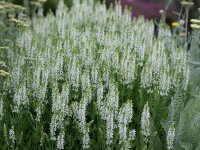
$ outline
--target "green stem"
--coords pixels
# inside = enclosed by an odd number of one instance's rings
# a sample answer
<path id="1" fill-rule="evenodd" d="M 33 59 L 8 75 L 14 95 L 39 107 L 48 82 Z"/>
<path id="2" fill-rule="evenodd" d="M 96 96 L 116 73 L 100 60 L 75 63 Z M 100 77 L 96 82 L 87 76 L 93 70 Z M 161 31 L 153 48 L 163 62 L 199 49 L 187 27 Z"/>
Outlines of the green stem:
<path id="1" fill-rule="evenodd" d="M 186 17 L 185 30 L 186 34 L 185 39 L 185 46 L 187 44 L 187 40 L 188 30 L 188 22 L 189 12 L 189 8 L 187 8 L 186 11 Z"/>

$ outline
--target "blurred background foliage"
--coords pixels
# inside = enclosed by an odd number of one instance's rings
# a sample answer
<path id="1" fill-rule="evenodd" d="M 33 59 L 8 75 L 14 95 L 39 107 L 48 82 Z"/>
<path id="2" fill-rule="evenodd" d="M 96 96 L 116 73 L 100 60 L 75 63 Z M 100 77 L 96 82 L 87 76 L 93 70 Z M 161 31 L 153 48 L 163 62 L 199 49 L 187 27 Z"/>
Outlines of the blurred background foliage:
<path id="1" fill-rule="evenodd" d="M 121 1 L 122 5 L 127 7 L 131 8 L 132 12 L 133 15 L 138 16 L 138 14 L 141 15 L 143 15 L 148 18 L 160 18 L 159 11 L 159 9 L 164 9 L 166 8 L 170 11 L 168 12 L 167 13 L 167 17 L 170 21 L 174 21 L 178 19 L 177 15 L 178 13 L 181 9 L 181 4 L 180 4 L 182 0 L 121 0 Z M 30 6 L 31 9 L 30 1 L 31 2 L 42 2 L 43 4 L 44 11 L 46 14 L 49 10 L 55 11 L 59 2 L 59 0 L 0 0 L 1 1 L 11 2 L 12 3 L 24 6 Z M 184 0 L 189 2 L 192 1 L 193 1 L 195 5 L 194 4 L 190 10 L 190 17 L 193 18 L 197 18 L 199 14 L 198 11 L 199 6 L 200 8 L 200 0 Z M 94 2 L 101 1 L 99 2 L 103 2 L 105 1 L 108 8 L 110 5 L 110 4 L 120 0 L 94 0 Z M 75 2 L 75 0 L 64 0 L 64 3 L 70 8 Z M 81 1 L 83 0 L 79 0 Z"/>
<path id="2" fill-rule="evenodd" d="M 181 2 L 182 0 L 94 0 L 94 2 L 98 2 L 98 1 L 102 2 L 106 2 L 107 8 L 113 3 L 117 2 L 115 1 L 120 1 L 123 7 L 129 7 L 132 11 L 132 16 L 138 17 L 138 15 L 143 15 L 145 18 L 150 19 L 160 19 L 161 17 L 161 13 L 160 15 L 159 10 L 164 9 L 162 10 L 166 9 L 166 19 L 169 24 L 171 24 L 171 22 L 177 21 L 179 17 L 185 13 L 183 11 L 181 15 L 179 13 L 181 9 Z M 44 10 L 44 14 L 48 13 L 50 10 L 55 13 L 59 0 L 0 0 L 0 1 L 4 1 L 9 2 L 27 7 L 31 9 L 34 9 L 33 3 L 36 2 L 35 4 L 38 5 L 38 2 L 42 4 Z M 199 15 L 198 8 L 200 8 L 200 0 L 184 0 L 189 2 L 192 1 L 194 2 L 194 4 L 190 10 L 189 14 L 189 18 L 198 18 Z M 73 0 L 64 0 L 64 2 L 68 7 L 69 8 L 77 1 Z"/>

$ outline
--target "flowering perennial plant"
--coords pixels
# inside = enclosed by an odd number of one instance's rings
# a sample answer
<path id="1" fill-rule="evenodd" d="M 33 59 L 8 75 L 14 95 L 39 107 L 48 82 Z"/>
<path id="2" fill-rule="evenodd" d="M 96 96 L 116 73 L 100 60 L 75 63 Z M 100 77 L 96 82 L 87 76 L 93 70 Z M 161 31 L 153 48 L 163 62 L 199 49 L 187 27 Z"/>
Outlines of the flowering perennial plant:
<path id="1" fill-rule="evenodd" d="M 117 3 L 115 7 L 107 10 L 105 5 L 97 3 L 95 4 L 91 1 L 76 2 L 70 10 L 64 7 L 62 3 L 59 6 L 55 16 L 51 13 L 44 17 L 33 17 L 32 23 L 32 29 L 27 29 L 19 34 L 17 38 L 16 45 L 9 53 L 8 57 L 11 76 L 7 78 L 3 88 L 5 92 L 0 102 L 0 110 L 1 124 L 4 123 L 5 129 L 12 126 L 9 132 L 10 139 L 0 138 L 1 143 L 12 143 L 12 148 L 30 148 L 30 145 L 36 149 L 132 149 L 141 149 L 152 146 L 154 141 L 159 138 L 163 146 L 171 148 L 173 143 L 174 131 L 170 128 L 167 134 L 167 140 L 160 138 L 164 131 L 160 130 L 161 126 L 160 120 L 165 119 L 165 114 L 167 114 L 167 106 L 176 91 L 177 85 L 181 85 L 182 91 L 187 90 L 189 75 L 189 67 L 187 57 L 187 53 L 183 47 L 177 45 L 170 37 L 170 29 L 161 27 L 158 40 L 154 36 L 154 26 L 153 21 L 146 21 L 141 17 L 131 20 L 131 13 L 126 9 L 122 12 L 121 6 Z"/>

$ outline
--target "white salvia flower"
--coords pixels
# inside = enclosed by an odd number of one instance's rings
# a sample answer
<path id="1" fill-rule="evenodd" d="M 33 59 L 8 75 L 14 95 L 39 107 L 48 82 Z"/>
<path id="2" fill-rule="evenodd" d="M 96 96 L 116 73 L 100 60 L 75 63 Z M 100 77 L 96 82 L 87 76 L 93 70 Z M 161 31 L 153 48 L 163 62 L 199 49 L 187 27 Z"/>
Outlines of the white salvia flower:
<path id="1" fill-rule="evenodd" d="M 36 14 L 40 17 L 43 17 L 43 8 L 41 7 L 38 8 L 38 13 Z"/>
<path id="2" fill-rule="evenodd" d="M 19 64 L 15 65 L 14 69 L 13 67 L 12 76 L 12 81 L 11 81 L 14 87 L 15 87 L 20 84 L 20 79 L 22 75 L 22 67 L 21 60 L 18 60 L 21 62 L 16 62 Z M 21 59 L 19 58 L 18 58 L 16 59 Z"/>
<path id="3" fill-rule="evenodd" d="M 132 57 L 128 65 L 127 72 L 127 76 L 126 83 L 128 84 L 132 82 L 135 76 L 135 56 L 132 56 Z"/>
<path id="4" fill-rule="evenodd" d="M 158 44 L 154 44 L 153 50 L 152 51 L 152 55 L 150 56 L 151 60 L 152 70 L 155 72 L 159 71 L 157 69 L 157 58 L 156 60 L 157 56 L 156 58 L 157 52 L 158 51 L 157 48 L 158 48 L 157 45 Z"/>
<path id="5" fill-rule="evenodd" d="M 45 60 L 49 61 L 46 63 L 49 63 L 51 56 L 51 49 L 52 41 L 49 37 L 46 42 L 46 49 L 45 53 L 46 59 Z"/>
<path id="6" fill-rule="evenodd" d="M 89 128 L 87 127 L 86 118 L 86 107 L 88 102 L 87 97 L 83 97 L 80 102 L 78 108 L 78 110 L 73 112 L 78 113 L 74 115 L 76 116 L 74 117 L 77 117 L 78 121 L 78 123 L 80 130 L 83 135 L 83 149 L 89 148 L 90 137 L 89 136 Z M 74 106 L 76 106 L 75 104 Z"/>
<path id="7" fill-rule="evenodd" d="M 28 104 L 28 99 L 26 90 L 26 86 L 25 83 L 22 83 L 22 85 L 19 85 L 21 86 L 17 89 L 16 90 L 14 97 L 14 99 L 13 99 L 15 106 L 14 104 L 14 108 L 13 112 L 19 112 L 21 104 L 22 105 Z"/>
<path id="8" fill-rule="evenodd" d="M 68 107 L 69 97 L 69 85 L 66 83 L 65 83 L 62 88 L 62 91 L 60 95 L 61 100 L 61 104 L 60 109 L 64 116 L 68 111 Z"/>
<path id="9" fill-rule="evenodd" d="M 108 87 L 110 78 L 110 69 L 108 67 L 104 67 L 103 70 L 102 79 L 103 79 L 105 83 L 105 87 Z"/>
<path id="10" fill-rule="evenodd" d="M 148 138 L 150 134 L 150 114 L 149 110 L 148 101 L 144 106 L 141 118 L 141 133 L 143 134 L 145 142 L 146 141 L 148 141 Z"/>
<path id="11" fill-rule="evenodd" d="M 44 134 L 41 134 L 40 141 L 40 147 L 42 147 L 44 143 Z"/>
<path id="12" fill-rule="evenodd" d="M 57 118 L 55 117 L 57 117 L 54 113 L 51 119 L 50 128 L 50 134 L 51 140 L 56 140 L 56 138 L 55 135 L 56 137 L 55 133 L 57 129 L 57 125 L 58 127 L 57 122 Z"/>
<path id="13" fill-rule="evenodd" d="M 109 91 L 107 95 L 107 98 L 105 104 L 107 108 L 107 110 L 108 110 L 112 110 L 112 114 L 113 112 L 114 114 L 115 119 L 118 119 L 118 111 L 119 95 L 117 83 L 111 82 L 109 84 Z M 108 113 L 109 115 L 110 113 L 111 112 L 107 111 Z M 106 113 L 105 115 L 107 115 Z"/>
<path id="14" fill-rule="evenodd" d="M 129 140 L 134 140 L 136 136 L 136 130 L 134 129 L 130 131 L 129 134 Z"/>
<path id="15" fill-rule="evenodd" d="M 55 66 L 52 66 L 53 71 L 52 69 L 52 71 L 54 80 L 61 79 L 62 79 L 62 73 L 63 75 L 62 71 L 62 67 L 61 69 L 63 62 L 63 58 L 62 60 L 63 56 L 62 57 L 60 52 L 59 52 L 56 57 L 55 60 L 54 64 L 53 65 Z"/>
<path id="16" fill-rule="evenodd" d="M 90 138 L 89 135 L 89 130 L 86 126 L 86 128 L 84 128 L 83 133 L 83 149 L 88 149 L 89 147 Z"/>
<path id="17" fill-rule="evenodd" d="M 185 78 L 184 82 L 185 86 L 184 84 L 184 90 L 187 90 L 187 88 L 189 81 L 190 70 L 189 65 L 187 65 L 185 71 L 186 69 L 184 77 Z"/>
<path id="18" fill-rule="evenodd" d="M 168 37 L 171 37 L 171 33 L 170 29 L 165 26 L 163 27 L 164 26 L 160 26 L 159 31 L 159 36 L 158 34 L 159 38 L 166 37 L 170 38 Z M 170 39 L 169 38 L 169 40 L 170 40 Z M 167 38 L 166 38 L 166 39 L 167 39 Z"/>
<path id="19" fill-rule="evenodd" d="M 63 123 L 65 122 L 63 122 L 68 111 L 68 105 L 69 97 L 68 99 L 69 93 L 69 88 L 67 83 L 65 83 L 62 88 L 62 91 L 59 95 L 59 91 L 57 85 L 58 84 L 55 84 L 53 89 L 52 92 L 53 99 L 52 108 L 53 115 L 51 119 L 50 128 L 50 132 L 51 138 L 52 140 L 56 140 L 56 132 L 58 128 L 62 129 Z M 63 138 L 61 136 L 61 134 L 59 138 Z M 63 132 L 62 134 L 64 134 Z"/>
<path id="20" fill-rule="evenodd" d="M 101 81 L 99 81 L 97 85 L 97 106 L 100 113 L 102 112 L 100 111 L 101 109 L 102 104 L 103 106 L 102 102 L 103 104 L 102 99 L 103 101 L 103 95 L 104 89 L 103 85 Z M 101 115 L 103 115 L 102 113 Z M 100 80 L 100 79 L 99 78 L 99 80 Z"/>
<path id="21" fill-rule="evenodd" d="M 121 60 L 120 71 L 123 78 L 123 79 L 122 83 L 126 82 L 127 75 L 128 69 L 127 70 L 130 57 L 129 54 L 125 54 L 128 52 L 126 51 L 124 51 L 123 56 Z"/>
<path id="22" fill-rule="evenodd" d="M 62 91 L 59 96 L 58 99 L 57 103 L 58 107 L 56 111 L 57 111 L 57 115 L 58 117 L 59 123 L 62 123 L 66 114 L 66 109 L 67 111 L 66 105 L 67 107 L 65 100 L 65 96 L 63 92 L 64 91 Z"/>
<path id="23" fill-rule="evenodd" d="M 108 146 L 112 144 L 113 136 L 114 122 L 113 112 L 110 111 L 106 118 L 106 143 Z"/>
<path id="24" fill-rule="evenodd" d="M 57 123 L 58 117 L 57 112 L 59 109 L 59 100 L 60 96 L 59 98 L 59 93 L 57 85 L 57 82 L 54 86 L 53 84 L 52 97 L 52 110 L 53 114 L 51 120 L 50 126 L 50 130 L 51 140 L 56 140 L 56 136 L 55 138 L 56 134 L 55 133 L 58 127 L 58 121 Z"/>
<path id="25" fill-rule="evenodd" d="M 36 117 L 36 121 L 40 121 L 41 117 L 42 109 L 42 103 L 40 102 L 38 102 L 38 104 L 36 108 L 36 115 L 37 113 Z"/>
<path id="26" fill-rule="evenodd" d="M 75 55 L 72 59 L 71 57 L 71 62 L 68 67 L 68 71 L 69 75 L 68 73 L 69 81 L 70 81 L 72 85 L 76 92 L 77 91 L 78 91 L 79 84 L 80 74 L 81 74 L 80 70 L 80 66 L 78 64 L 76 56 Z"/>
<path id="27" fill-rule="evenodd" d="M 85 64 L 86 63 L 87 53 L 86 47 L 83 47 L 82 52 L 81 50 L 81 55 L 83 63 Z M 84 38 L 83 39 L 84 41 Z"/>
<path id="28" fill-rule="evenodd" d="M 118 124 L 119 130 L 120 140 L 119 142 L 120 144 L 126 140 L 127 140 L 127 126 L 129 122 L 130 124 L 132 117 L 132 101 L 128 101 L 128 102 L 123 104 L 119 111 L 118 120 Z"/>
<path id="29" fill-rule="evenodd" d="M 72 117 L 73 116 L 76 120 L 78 117 L 78 110 L 79 106 L 77 105 L 79 105 L 77 101 L 73 101 L 69 108 L 69 116 Z"/>
<path id="30" fill-rule="evenodd" d="M 82 81 L 81 79 L 82 83 L 82 91 L 83 93 L 86 89 L 90 88 L 90 78 L 89 71 L 85 70 L 87 71 L 82 74 L 82 79 L 81 77 Z"/>
<path id="31" fill-rule="evenodd" d="M 58 56 L 59 59 L 57 59 L 58 67 L 58 79 L 61 79 L 62 80 L 64 75 L 63 70 L 63 56 L 64 58 L 63 53 L 60 53 Z"/>
<path id="32" fill-rule="evenodd" d="M 25 50 L 28 52 L 31 51 L 31 42 L 33 38 L 32 32 L 28 31 L 29 32 L 24 32 L 26 33 L 22 36 L 24 36 L 23 39 L 24 37 L 23 44 L 25 46 Z"/>
<path id="33" fill-rule="evenodd" d="M 142 70 L 141 77 L 141 87 L 145 88 L 146 89 L 148 93 L 157 92 L 161 94 L 159 95 L 167 95 L 169 90 L 172 83 L 171 78 L 171 68 L 169 64 L 167 54 L 165 51 L 165 44 L 163 40 L 162 40 L 153 44 L 153 49 L 152 47 L 148 53 L 149 54 L 148 59 L 148 60 Z M 174 76 L 172 76 L 173 81 L 174 80 Z M 175 66 L 177 65 L 172 65 Z"/>
<path id="34" fill-rule="evenodd" d="M 56 81 L 54 85 L 53 84 L 52 93 L 52 112 L 54 112 L 59 109 L 59 97 L 60 99 L 59 95 L 59 91 L 58 86 Z"/>
<path id="35" fill-rule="evenodd" d="M 160 94 L 161 96 L 166 95 L 167 95 L 170 87 L 170 78 L 168 74 L 169 70 L 169 65 L 168 67 L 167 65 L 165 70 L 162 70 L 161 74 L 160 72 L 160 82 L 159 80 L 160 84 L 159 82 L 160 86 L 159 85 Z"/>
<path id="36" fill-rule="evenodd" d="M 23 83 L 23 84 L 20 89 L 21 91 L 20 90 L 21 96 L 21 101 L 23 105 L 28 104 L 28 100 L 26 87 L 26 83 Z"/>
<path id="37" fill-rule="evenodd" d="M 168 150 L 172 149 L 173 148 L 173 144 L 175 135 L 175 128 L 173 123 L 172 125 L 169 129 L 167 133 L 167 146 Z"/>
<path id="38" fill-rule="evenodd" d="M 45 67 L 42 71 L 42 79 L 39 87 L 39 91 L 36 91 L 39 93 L 37 97 L 40 101 L 43 101 L 44 100 L 47 89 L 48 80 L 49 76 L 49 70 L 46 68 Z"/>
<path id="39" fill-rule="evenodd" d="M 86 116 L 85 118 L 86 110 L 86 101 L 84 97 L 80 102 L 79 106 L 78 113 L 79 124 L 82 131 L 84 130 L 86 122 Z"/>
<path id="40" fill-rule="evenodd" d="M 57 17 L 61 17 L 64 11 L 63 12 L 64 8 L 64 1 L 63 0 L 59 0 L 58 7 L 57 12 L 56 10 L 56 15 Z"/>
<path id="41" fill-rule="evenodd" d="M 38 63 L 35 67 L 33 77 L 33 81 L 32 86 L 34 98 L 35 97 L 39 96 L 37 95 L 39 90 L 40 82 L 40 77 L 42 69 L 40 64 Z"/>
<path id="42" fill-rule="evenodd" d="M 138 36 L 136 36 L 135 40 L 137 41 L 136 45 L 136 49 L 138 54 L 139 60 L 140 61 L 139 64 L 141 66 L 143 66 L 144 56 L 145 56 L 146 44 L 145 43 L 143 44 L 139 43 L 138 38 Z"/>
<path id="43" fill-rule="evenodd" d="M 91 76 L 92 80 L 91 78 L 93 84 L 97 85 L 98 77 L 98 72 L 99 68 L 98 65 L 93 65 L 92 68 L 91 72 Z"/>
<path id="44" fill-rule="evenodd" d="M 12 142 L 14 145 L 15 141 L 15 134 L 14 127 L 13 125 L 9 131 L 9 138 Z"/>
<path id="45" fill-rule="evenodd" d="M 154 91 L 151 89 L 149 89 L 152 84 L 153 80 L 153 74 L 152 67 L 147 65 L 144 66 L 142 70 L 141 77 L 141 87 L 148 89 L 149 90 L 146 92 L 151 93 Z"/>
<path id="46" fill-rule="evenodd" d="M 117 73 L 119 68 L 119 56 L 117 51 L 115 50 L 113 55 L 112 56 L 112 65 L 115 70 L 115 73 Z"/>
<path id="47" fill-rule="evenodd" d="M 2 120 L 4 113 L 3 112 L 4 104 L 2 98 L 0 100 L 0 120 Z"/>
<path id="48" fill-rule="evenodd" d="M 102 119 L 106 121 L 106 143 L 108 146 L 112 143 L 113 137 L 113 131 L 116 125 L 115 124 L 115 120 L 113 120 L 118 118 L 118 104 L 119 100 L 118 93 L 118 89 L 116 85 L 116 83 L 110 82 L 109 83 L 109 91 L 107 95 L 106 94 L 106 99 L 103 101 L 98 102 L 100 106 L 97 107 L 100 107 L 100 112 Z M 101 89 L 101 92 L 103 92 L 103 89 Z"/>
<path id="49" fill-rule="evenodd" d="M 64 149 L 64 139 L 65 133 L 62 129 L 61 131 L 57 138 L 57 149 L 61 150 Z"/>
<path id="50" fill-rule="evenodd" d="M 64 19 L 65 15 L 65 10 L 63 13 L 63 17 L 61 20 L 62 20 L 62 22 L 61 25 L 62 23 L 61 28 L 61 35 L 62 39 L 64 39 L 66 34 L 65 30 L 66 32 L 65 27 L 65 21 L 63 21 L 62 19 Z"/>
<path id="51" fill-rule="evenodd" d="M 91 46 L 88 48 L 88 54 L 85 65 L 89 67 L 93 64 L 93 52 Z"/>

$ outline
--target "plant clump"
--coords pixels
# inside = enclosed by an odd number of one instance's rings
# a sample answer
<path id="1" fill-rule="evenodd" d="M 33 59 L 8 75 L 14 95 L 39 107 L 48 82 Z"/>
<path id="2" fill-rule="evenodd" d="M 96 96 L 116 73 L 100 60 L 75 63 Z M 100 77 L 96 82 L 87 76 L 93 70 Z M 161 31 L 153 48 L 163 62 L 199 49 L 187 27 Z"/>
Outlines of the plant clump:
<path id="1" fill-rule="evenodd" d="M 4 93 L 1 100 L 1 131 L 5 133 L 0 138 L 0 143 L 8 143 L 3 145 L 4 148 L 10 147 L 14 149 L 28 148 L 43 149 L 131 149 L 137 148 L 140 149 L 151 148 L 155 146 L 156 141 L 160 141 L 160 145 L 157 149 L 164 147 L 173 148 L 174 132 L 175 123 L 164 130 L 161 122 L 167 118 L 168 112 L 168 107 L 178 88 L 185 96 L 188 87 L 189 77 L 189 67 L 188 63 L 187 52 L 185 48 L 176 44 L 171 37 L 171 33 L 169 28 L 161 23 L 158 38 L 154 38 L 154 26 L 153 21 L 146 21 L 141 17 L 137 19 L 131 19 L 131 13 L 125 9 L 123 13 L 120 5 L 116 4 L 115 9 L 111 8 L 107 10 L 105 5 L 97 3 L 94 6 L 92 1 L 88 2 L 74 3 L 74 5 L 69 11 L 61 2 L 56 12 L 56 16 L 50 13 L 45 18 L 41 17 L 33 17 L 33 29 L 28 29 L 24 30 L 17 36 L 16 43 L 12 50 L 10 49 L 7 57 L 8 61 L 10 75 L 6 80 L 4 84 Z"/>

